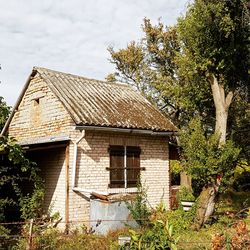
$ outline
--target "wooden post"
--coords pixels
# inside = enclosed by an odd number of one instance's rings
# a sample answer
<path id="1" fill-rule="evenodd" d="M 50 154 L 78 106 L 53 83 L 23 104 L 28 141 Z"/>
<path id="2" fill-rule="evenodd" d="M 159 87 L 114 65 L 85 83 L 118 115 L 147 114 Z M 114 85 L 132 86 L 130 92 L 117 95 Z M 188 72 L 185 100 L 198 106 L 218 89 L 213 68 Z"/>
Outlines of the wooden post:
<path id="1" fill-rule="evenodd" d="M 33 224 L 34 220 L 32 218 L 30 221 L 29 236 L 29 238 L 27 248 L 27 250 L 32 250 L 32 238 Z"/>
<path id="2" fill-rule="evenodd" d="M 69 145 L 67 145 L 65 152 L 65 197 L 66 195 L 65 200 L 65 233 L 68 233 L 69 231 Z"/>

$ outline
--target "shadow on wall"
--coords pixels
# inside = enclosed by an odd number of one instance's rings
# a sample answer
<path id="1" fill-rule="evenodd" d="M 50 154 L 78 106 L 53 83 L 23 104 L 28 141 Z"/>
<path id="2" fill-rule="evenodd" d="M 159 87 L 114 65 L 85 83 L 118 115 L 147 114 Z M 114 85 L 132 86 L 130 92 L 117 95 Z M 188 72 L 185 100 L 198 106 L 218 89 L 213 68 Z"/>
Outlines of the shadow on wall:
<path id="1" fill-rule="evenodd" d="M 64 207 L 64 197 L 59 189 L 57 191 L 56 189 L 62 187 L 64 188 L 65 182 L 65 175 L 60 176 L 61 172 L 64 168 L 65 154 L 65 149 L 63 146 L 62 148 L 48 149 L 40 150 L 28 152 L 28 156 L 30 160 L 36 162 L 40 170 L 40 176 L 44 179 L 45 183 L 45 190 L 44 211 L 47 212 L 51 209 L 51 206 L 53 210 L 53 204 L 57 203 L 62 203 L 62 207 Z M 53 201 L 53 195 L 55 196 Z M 61 182 L 61 184 L 58 183 Z"/>

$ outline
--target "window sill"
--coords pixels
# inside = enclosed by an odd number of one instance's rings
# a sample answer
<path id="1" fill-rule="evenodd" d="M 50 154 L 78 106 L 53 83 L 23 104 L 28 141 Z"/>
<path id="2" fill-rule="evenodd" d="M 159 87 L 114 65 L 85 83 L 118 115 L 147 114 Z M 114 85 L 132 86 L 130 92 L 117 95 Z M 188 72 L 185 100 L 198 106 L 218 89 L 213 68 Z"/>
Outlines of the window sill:
<path id="1" fill-rule="evenodd" d="M 138 191 L 139 190 L 135 187 L 133 188 L 108 188 L 108 193 L 111 194 L 126 193 L 137 193 Z"/>

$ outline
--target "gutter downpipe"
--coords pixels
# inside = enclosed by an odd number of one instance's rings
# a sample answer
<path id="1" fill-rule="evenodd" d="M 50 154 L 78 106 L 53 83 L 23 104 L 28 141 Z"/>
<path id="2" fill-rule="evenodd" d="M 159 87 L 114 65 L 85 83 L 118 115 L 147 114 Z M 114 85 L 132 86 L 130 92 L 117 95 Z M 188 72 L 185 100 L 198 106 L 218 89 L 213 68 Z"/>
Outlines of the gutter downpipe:
<path id="1" fill-rule="evenodd" d="M 85 130 L 82 130 L 80 137 L 74 142 L 73 160 L 72 180 L 72 190 L 76 192 L 80 192 L 92 194 L 90 193 L 98 193 L 104 195 L 108 195 L 108 193 L 106 192 L 102 192 L 94 190 L 84 189 L 77 187 L 75 181 L 76 183 L 76 173 L 77 161 L 78 145 L 80 142 L 85 136 Z"/>
<path id="2" fill-rule="evenodd" d="M 73 192 L 76 187 L 75 185 L 76 177 L 76 171 L 77 161 L 78 145 L 81 140 L 85 137 L 85 130 L 82 130 L 80 137 L 74 142 L 73 164 L 72 179 L 72 186 Z"/>

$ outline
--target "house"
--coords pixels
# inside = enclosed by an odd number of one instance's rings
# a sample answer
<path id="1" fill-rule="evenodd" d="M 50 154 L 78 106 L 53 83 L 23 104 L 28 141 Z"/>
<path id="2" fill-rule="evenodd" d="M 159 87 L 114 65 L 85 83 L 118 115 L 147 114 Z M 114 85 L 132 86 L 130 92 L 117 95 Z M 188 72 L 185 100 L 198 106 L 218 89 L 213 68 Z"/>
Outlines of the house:
<path id="1" fill-rule="evenodd" d="M 134 193 L 138 190 L 136 186 L 139 178 L 147 190 L 148 200 L 151 206 L 156 206 L 162 199 L 168 209 L 170 197 L 169 162 L 169 137 L 177 132 L 177 128 L 148 101 L 140 94 L 125 84 L 109 83 L 42 68 L 34 67 L 1 134 L 7 133 L 17 139 L 18 143 L 23 146 L 31 158 L 37 163 L 41 170 L 41 174 L 45 181 L 46 192 L 45 196 L 44 209 L 60 213 L 63 222 L 67 225 L 71 222 L 80 223 L 90 221 L 91 207 L 91 201 L 95 198 L 109 197 L 109 195 Z"/>

